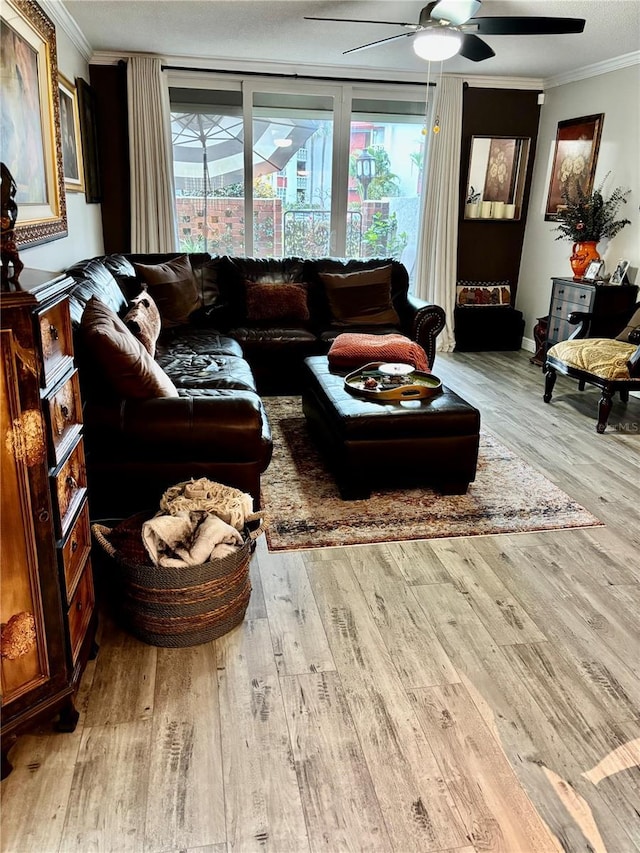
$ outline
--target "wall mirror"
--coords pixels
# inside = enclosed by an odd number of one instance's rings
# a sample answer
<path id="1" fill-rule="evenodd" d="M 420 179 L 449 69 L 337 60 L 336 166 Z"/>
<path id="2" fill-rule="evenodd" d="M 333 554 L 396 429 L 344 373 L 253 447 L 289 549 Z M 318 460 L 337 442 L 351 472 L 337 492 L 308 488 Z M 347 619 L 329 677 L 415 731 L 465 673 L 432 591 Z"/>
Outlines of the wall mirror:
<path id="1" fill-rule="evenodd" d="M 504 137 L 472 136 L 464 219 L 486 219 L 507 221 L 520 219 L 521 214 L 530 143 L 530 137 Z"/>

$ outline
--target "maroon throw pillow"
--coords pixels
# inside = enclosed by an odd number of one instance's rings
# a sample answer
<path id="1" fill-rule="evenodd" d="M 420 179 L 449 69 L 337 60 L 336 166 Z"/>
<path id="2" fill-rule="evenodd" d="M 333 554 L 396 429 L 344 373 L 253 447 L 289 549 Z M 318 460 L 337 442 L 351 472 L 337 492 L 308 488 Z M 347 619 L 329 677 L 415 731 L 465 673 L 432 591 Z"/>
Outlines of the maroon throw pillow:
<path id="1" fill-rule="evenodd" d="M 268 282 L 255 282 L 246 280 L 245 285 L 245 291 L 247 314 L 247 321 L 252 322 L 307 322 L 310 317 L 307 301 L 307 291 L 305 285 L 300 283 Z"/>

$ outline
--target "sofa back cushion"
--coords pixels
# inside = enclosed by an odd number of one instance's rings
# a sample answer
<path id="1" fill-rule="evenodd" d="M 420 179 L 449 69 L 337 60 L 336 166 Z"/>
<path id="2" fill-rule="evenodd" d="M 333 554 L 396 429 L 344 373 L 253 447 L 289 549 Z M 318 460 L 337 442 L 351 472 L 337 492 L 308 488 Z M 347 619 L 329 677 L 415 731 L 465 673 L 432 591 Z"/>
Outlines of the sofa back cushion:
<path id="1" fill-rule="evenodd" d="M 130 261 L 124 254 L 119 253 L 115 253 L 106 256 L 102 259 L 104 264 L 114 277 L 127 299 L 131 300 L 138 295 L 141 289 L 141 284 L 136 274 L 135 268 Z"/>
<path id="2" fill-rule="evenodd" d="M 162 397 L 177 397 L 178 393 L 173 383 L 138 340 L 132 334 L 115 312 L 97 298 L 93 296 L 87 304 L 81 319 L 81 330 L 86 352 L 92 357 L 99 366 L 109 387 L 103 390 L 108 397 L 110 392 L 115 392 L 118 396 L 128 399 L 134 398 L 143 399 Z"/>
<path id="3" fill-rule="evenodd" d="M 71 318 L 74 325 L 79 326 L 85 308 L 90 299 L 95 296 L 117 314 L 121 315 L 125 313 L 127 308 L 127 300 L 116 280 L 100 258 L 95 258 L 88 260 L 80 261 L 65 271 L 74 279 L 77 285 L 70 291 L 69 302 Z"/>
<path id="4" fill-rule="evenodd" d="M 185 254 L 171 260 L 156 264 L 133 263 L 138 276 L 146 286 L 157 305 L 161 315 L 163 328 L 169 328 L 187 324 L 191 314 L 197 310 L 201 304 L 199 292 L 196 286 L 190 261 Z"/>
<path id="5" fill-rule="evenodd" d="M 391 265 L 386 265 L 372 269 L 334 273 L 318 273 L 324 286 L 334 326 L 399 325 L 400 319 L 391 301 Z"/>

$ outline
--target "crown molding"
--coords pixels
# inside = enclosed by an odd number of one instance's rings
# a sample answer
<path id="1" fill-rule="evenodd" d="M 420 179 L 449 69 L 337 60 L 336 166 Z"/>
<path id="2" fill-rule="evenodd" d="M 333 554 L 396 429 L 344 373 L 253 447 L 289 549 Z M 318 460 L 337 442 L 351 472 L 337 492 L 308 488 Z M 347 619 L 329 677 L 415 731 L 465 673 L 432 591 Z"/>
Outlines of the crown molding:
<path id="1" fill-rule="evenodd" d="M 91 46 L 78 26 L 75 20 L 70 14 L 61 2 L 54 0 L 39 0 L 39 4 L 43 10 L 50 18 L 53 21 L 54 25 L 64 31 L 67 36 L 83 57 L 88 63 L 91 59 L 93 51 Z"/>
<path id="2" fill-rule="evenodd" d="M 544 88 L 547 89 L 597 76 L 640 64 L 640 51 L 634 51 L 605 61 L 580 68 L 564 74 L 544 79 Z"/>

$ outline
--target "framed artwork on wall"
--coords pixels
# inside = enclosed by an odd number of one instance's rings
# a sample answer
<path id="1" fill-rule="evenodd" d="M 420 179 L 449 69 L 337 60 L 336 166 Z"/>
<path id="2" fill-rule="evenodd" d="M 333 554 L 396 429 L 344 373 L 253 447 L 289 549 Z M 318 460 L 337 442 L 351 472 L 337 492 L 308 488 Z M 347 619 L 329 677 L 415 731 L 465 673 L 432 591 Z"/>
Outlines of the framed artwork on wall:
<path id="1" fill-rule="evenodd" d="M 558 122 L 545 215 L 546 221 L 555 221 L 564 204 L 563 192 L 565 188 L 570 190 L 575 181 L 579 183 L 585 195 L 592 193 L 604 114 L 597 114 Z"/>
<path id="2" fill-rule="evenodd" d="M 61 74 L 59 74 L 60 119 L 64 180 L 66 191 L 84 192 L 84 179 L 80 129 L 76 87 Z"/>
<path id="3" fill-rule="evenodd" d="M 90 85 L 81 78 L 76 78 L 76 87 L 77 87 L 83 159 L 84 160 L 85 194 L 87 203 L 98 203 L 102 201 L 102 193 L 99 164 L 97 127 L 96 120 L 95 94 Z"/>
<path id="4" fill-rule="evenodd" d="M 520 153 L 520 141 L 514 138 L 503 138 L 493 137 L 490 142 L 489 155 L 485 177 L 485 183 L 482 197 L 484 201 L 512 203 L 514 199 L 514 191 L 517 174 L 517 165 Z"/>
<path id="5" fill-rule="evenodd" d="M 17 245 L 24 247 L 34 245 L 67 236 L 67 223 L 62 154 L 55 26 L 34 0 L 4 0 L 1 7 L 0 36 L 1 43 L 0 80 L 2 91 L 2 109 L 0 113 L 0 157 L 14 177 L 17 187 L 15 200 L 18 206 L 15 236 Z"/>

